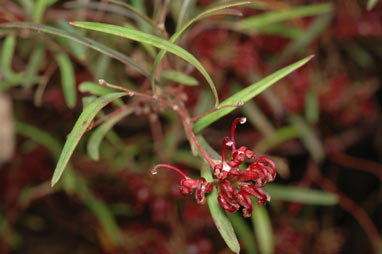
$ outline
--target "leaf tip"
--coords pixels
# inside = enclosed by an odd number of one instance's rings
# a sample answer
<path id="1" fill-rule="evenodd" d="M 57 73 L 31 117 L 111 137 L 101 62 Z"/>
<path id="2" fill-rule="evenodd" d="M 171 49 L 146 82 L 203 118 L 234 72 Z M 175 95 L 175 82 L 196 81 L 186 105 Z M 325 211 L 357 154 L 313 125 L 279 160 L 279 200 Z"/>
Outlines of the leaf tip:
<path id="1" fill-rule="evenodd" d="M 308 61 L 309 61 L 316 56 L 313 54 L 309 56 L 308 57 Z"/>
<path id="2" fill-rule="evenodd" d="M 76 23 L 77 22 L 72 21 L 68 21 L 68 24 L 73 26 L 77 26 Z"/>
<path id="3" fill-rule="evenodd" d="M 52 178 L 51 184 L 51 188 L 53 188 L 57 182 L 57 180 L 53 179 Z"/>

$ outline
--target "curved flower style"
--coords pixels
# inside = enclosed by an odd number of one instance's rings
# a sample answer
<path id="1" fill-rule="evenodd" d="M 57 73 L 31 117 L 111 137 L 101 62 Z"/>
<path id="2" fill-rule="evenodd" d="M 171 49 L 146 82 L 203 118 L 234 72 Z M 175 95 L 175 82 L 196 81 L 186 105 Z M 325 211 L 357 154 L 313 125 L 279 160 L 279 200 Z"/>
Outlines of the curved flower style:
<path id="1" fill-rule="evenodd" d="M 175 171 L 184 177 L 179 181 L 181 194 L 186 195 L 191 194 L 195 189 L 195 198 L 199 204 L 204 204 L 206 199 L 205 194 L 211 192 L 214 185 L 217 185 L 218 191 L 218 200 L 220 204 L 226 211 L 231 213 L 239 210 L 241 205 L 243 208 L 243 213 L 244 217 L 250 217 L 252 213 L 253 207 L 251 200 L 248 196 L 253 196 L 257 198 L 258 205 L 263 206 L 268 201 L 270 201 L 270 197 L 262 188 L 266 183 L 274 180 L 276 176 L 276 168 L 274 163 L 269 159 L 265 157 L 260 157 L 253 161 L 245 170 L 241 170 L 239 167 L 246 159 L 249 160 L 256 158 L 256 154 L 245 146 L 237 148 L 234 137 L 237 123 L 244 124 L 247 118 L 243 117 L 234 120 L 231 131 L 231 137 L 225 137 L 222 146 L 222 158 L 221 162 L 214 165 L 213 169 L 213 173 L 216 178 L 211 182 L 207 182 L 204 178 L 196 179 L 190 178 L 179 169 L 166 164 L 160 164 L 154 167 L 151 171 L 155 175 L 158 168 L 167 168 Z M 226 157 L 227 147 L 231 147 L 231 160 L 228 162 Z"/>

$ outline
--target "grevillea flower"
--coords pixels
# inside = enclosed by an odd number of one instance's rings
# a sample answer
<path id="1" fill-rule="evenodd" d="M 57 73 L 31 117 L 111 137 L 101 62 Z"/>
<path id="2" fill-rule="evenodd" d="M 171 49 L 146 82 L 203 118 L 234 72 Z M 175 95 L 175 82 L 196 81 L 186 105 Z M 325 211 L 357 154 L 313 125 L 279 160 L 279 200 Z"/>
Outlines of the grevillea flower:
<path id="1" fill-rule="evenodd" d="M 234 137 L 237 123 L 243 124 L 247 121 L 245 117 L 235 119 L 232 125 L 231 133 L 231 137 L 224 138 L 222 145 L 222 158 L 221 162 L 217 163 L 213 166 L 213 173 L 216 179 L 208 183 L 205 178 L 195 179 L 190 178 L 177 168 L 166 164 L 160 164 L 154 167 L 151 171 L 155 175 L 160 167 L 170 169 L 180 174 L 184 178 L 179 181 L 181 194 L 185 195 L 192 194 L 195 190 L 195 198 L 199 204 L 204 204 L 206 200 L 205 194 L 211 192 L 214 185 L 217 185 L 218 195 L 218 201 L 223 208 L 230 213 L 238 211 L 241 206 L 243 207 L 243 213 L 244 217 L 250 217 L 252 213 L 253 207 L 251 200 L 249 196 L 253 196 L 257 198 L 258 205 L 263 206 L 268 201 L 270 201 L 270 197 L 262 188 L 266 183 L 274 180 L 276 176 L 276 168 L 274 163 L 269 159 L 265 157 L 260 157 L 256 159 L 256 154 L 245 146 L 237 148 Z M 246 160 L 251 160 L 255 159 L 246 169 L 242 170 L 238 167 Z M 230 161 L 227 160 L 227 147 L 231 147 Z"/>

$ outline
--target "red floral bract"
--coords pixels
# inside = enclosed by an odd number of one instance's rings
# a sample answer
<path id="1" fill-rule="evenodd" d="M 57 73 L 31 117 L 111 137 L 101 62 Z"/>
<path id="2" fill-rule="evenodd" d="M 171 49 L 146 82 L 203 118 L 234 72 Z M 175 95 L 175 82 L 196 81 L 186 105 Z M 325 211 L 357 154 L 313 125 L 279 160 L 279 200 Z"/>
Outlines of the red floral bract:
<path id="1" fill-rule="evenodd" d="M 256 154 L 245 146 L 237 148 L 234 137 L 237 123 L 244 124 L 247 118 L 243 117 L 234 120 L 231 131 L 231 137 L 225 137 L 222 146 L 222 161 L 213 165 L 213 173 L 216 179 L 208 183 L 205 178 L 195 179 L 190 178 L 177 168 L 166 164 L 158 164 L 150 171 L 155 175 L 157 172 L 158 168 L 167 168 L 175 171 L 184 177 L 179 181 L 181 194 L 186 195 L 191 194 L 195 189 L 195 198 L 199 204 L 204 204 L 206 200 L 205 194 L 211 192 L 214 185 L 217 185 L 218 195 L 218 200 L 221 206 L 228 212 L 236 212 L 242 205 L 244 217 L 250 217 L 252 213 L 253 207 L 251 200 L 249 196 L 253 196 L 257 198 L 258 205 L 263 206 L 268 201 L 270 201 L 270 197 L 263 189 L 265 184 L 274 180 L 276 176 L 276 168 L 274 163 L 269 159 L 265 157 L 259 157 L 256 159 Z M 246 169 L 242 170 L 238 167 L 246 160 L 255 159 Z M 231 147 L 231 160 L 227 161 L 226 153 L 227 147 Z"/>

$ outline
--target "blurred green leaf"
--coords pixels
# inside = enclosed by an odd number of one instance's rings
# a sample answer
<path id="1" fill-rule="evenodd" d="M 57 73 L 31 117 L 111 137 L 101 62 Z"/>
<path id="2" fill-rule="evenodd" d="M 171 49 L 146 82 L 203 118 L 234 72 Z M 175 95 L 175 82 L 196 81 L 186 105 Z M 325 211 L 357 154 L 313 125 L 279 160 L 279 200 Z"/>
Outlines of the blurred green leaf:
<path id="1" fill-rule="evenodd" d="M 274 131 L 270 134 L 261 139 L 256 145 L 254 149 L 254 151 L 260 151 L 264 153 L 265 152 L 269 150 L 286 141 L 297 138 L 299 137 L 299 133 L 297 131 L 294 126 L 285 126 Z"/>
<path id="2" fill-rule="evenodd" d="M 275 23 L 287 20 L 318 15 L 332 11 L 332 4 L 328 3 L 323 4 L 309 5 L 298 7 L 294 7 L 289 9 L 263 13 L 265 14 L 255 15 L 245 19 L 238 21 L 235 26 L 235 29 L 240 30 L 247 30 L 256 31 L 260 29 Z"/>
<path id="3" fill-rule="evenodd" d="M 301 140 L 310 153 L 312 157 L 316 162 L 320 162 L 324 157 L 325 155 L 323 145 L 321 141 L 312 128 L 312 127 L 307 124 L 303 118 L 297 115 L 292 115 L 288 118 L 291 123 L 295 128 L 299 134 L 299 136 Z"/>
<path id="4" fill-rule="evenodd" d="M 107 132 L 117 123 L 125 117 L 133 112 L 133 108 L 129 108 L 127 109 L 122 111 L 112 117 L 106 121 L 101 125 L 94 131 L 92 133 L 90 137 L 89 138 L 87 145 L 87 150 L 89 157 L 93 159 L 94 160 L 99 160 L 99 147 Z"/>
<path id="5" fill-rule="evenodd" d="M 115 245 L 121 240 L 119 228 L 112 214 L 106 204 L 101 200 L 96 198 L 91 192 L 84 179 L 71 168 L 70 164 L 67 165 L 67 173 L 62 180 L 62 186 L 67 193 L 76 193 L 82 200 L 87 207 L 93 212 L 100 222 L 103 228 Z M 15 129 L 18 134 L 24 136 L 49 149 L 55 159 L 59 159 L 61 149 L 62 145 L 58 140 L 48 133 L 38 128 L 19 121 L 15 121 Z M 19 201 L 22 205 L 28 202 L 29 197 L 36 195 L 30 192 L 37 191 L 40 196 L 42 191 L 47 191 L 44 182 L 43 184 L 35 187 L 24 189 L 24 194 Z"/>
<path id="6" fill-rule="evenodd" d="M 109 76 L 111 76 L 110 69 L 111 58 L 107 55 L 101 54 L 94 63 L 94 69 L 93 73 L 95 80 L 103 79 L 107 80 L 110 80 Z"/>
<path id="7" fill-rule="evenodd" d="M 58 140 L 48 133 L 39 129 L 39 128 L 33 126 L 19 121 L 15 121 L 14 124 L 16 133 L 22 136 L 27 137 L 37 143 L 47 148 L 52 154 L 55 159 L 58 159 L 62 146 L 60 142 Z"/>
<path id="8" fill-rule="evenodd" d="M 210 86 L 214 94 L 216 102 L 216 106 L 220 103 L 218 98 L 216 89 L 212 80 L 208 73 L 197 59 L 187 51 L 180 47 L 170 42 L 156 36 L 139 31 L 134 29 L 108 24 L 92 22 L 83 22 L 79 21 L 71 23 L 75 26 L 83 28 L 111 34 L 149 44 L 159 48 L 164 49 L 180 57 L 190 63 L 197 68 L 206 79 Z"/>
<path id="9" fill-rule="evenodd" d="M 220 106 L 227 105 L 236 105 L 240 102 L 244 103 L 255 97 L 257 95 L 296 69 L 300 67 L 309 61 L 313 56 L 309 56 L 277 71 L 257 82 L 247 87 L 236 93 L 221 103 Z M 232 107 L 217 110 L 197 120 L 193 128 L 195 132 L 198 132 L 217 120 L 233 111 L 236 108 Z"/>
<path id="10" fill-rule="evenodd" d="M 308 123 L 316 123 L 319 119 L 320 110 L 318 97 L 317 94 L 312 91 L 310 91 L 305 94 L 305 117 Z"/>
<path id="11" fill-rule="evenodd" d="M 242 110 L 243 112 L 246 116 L 251 124 L 255 127 L 264 135 L 268 135 L 274 132 L 274 128 L 272 124 L 267 118 L 265 115 L 253 101 L 246 101 L 248 102 L 243 105 Z"/>
<path id="12" fill-rule="evenodd" d="M 138 26 L 141 27 L 141 21 L 143 21 L 150 25 L 152 28 L 159 31 L 158 27 L 157 26 L 154 21 L 142 12 L 135 8 L 131 5 L 127 3 L 121 1 L 115 0 L 109 0 L 109 2 L 110 2 L 123 7 L 127 9 L 131 14 L 139 19 L 140 20 L 137 20 L 139 24 Z M 141 29 L 146 32 L 147 32 L 147 29 Z"/>
<path id="13" fill-rule="evenodd" d="M 55 57 L 56 61 L 58 64 L 60 70 L 61 78 L 61 84 L 64 96 L 66 103 L 69 108 L 73 108 L 75 107 L 77 98 L 76 85 L 74 69 L 70 57 L 64 53 L 58 53 Z"/>
<path id="14" fill-rule="evenodd" d="M 79 43 L 79 42 L 62 37 L 58 37 L 58 38 L 63 45 L 72 53 L 73 53 L 76 58 L 83 60 L 85 60 L 86 54 L 86 49 L 84 45 Z M 79 32 L 71 26 L 65 21 L 63 20 L 59 20 L 58 22 L 57 20 L 57 25 L 62 29 L 71 33 L 76 34 Z"/>
<path id="15" fill-rule="evenodd" d="M 240 253 L 240 246 L 238 241 L 231 223 L 227 216 L 225 212 L 219 203 L 217 199 L 218 195 L 216 187 L 213 187 L 213 191 L 207 196 L 207 201 L 210 211 L 212 217 L 219 232 L 229 248 L 235 253 Z M 205 178 L 210 183 L 213 179 L 209 164 L 206 162 L 204 162 L 201 171 L 201 176 Z"/>
<path id="16" fill-rule="evenodd" d="M 92 195 L 90 195 L 83 199 L 84 202 L 88 207 L 96 216 L 100 222 L 101 225 L 104 229 L 109 237 L 110 237 L 114 244 L 118 244 L 121 240 L 121 233 L 116 222 L 114 217 L 107 205 L 101 200 L 96 198 Z"/>
<path id="17" fill-rule="evenodd" d="M 176 31 L 177 31 L 182 27 L 184 23 L 189 17 L 192 12 L 193 14 L 193 11 L 195 7 L 196 1 L 194 0 L 184 0 L 182 6 L 180 10 L 178 20 L 177 18 Z"/>
<path id="18" fill-rule="evenodd" d="M 184 73 L 173 70 L 163 70 L 161 73 L 161 77 L 173 82 L 179 83 L 183 85 L 192 86 L 198 85 L 198 81 L 193 77 L 185 74 Z"/>
<path id="19" fill-rule="evenodd" d="M 64 171 L 67 164 L 81 138 L 88 128 L 96 115 L 101 109 L 111 102 L 120 97 L 128 95 L 127 93 L 111 93 L 98 98 L 86 107 L 81 114 L 77 120 L 72 130 L 69 135 L 63 148 L 55 169 L 51 182 L 52 186 L 56 184 L 59 179 Z"/>
<path id="20" fill-rule="evenodd" d="M 301 187 L 289 186 L 285 186 L 274 184 L 267 184 L 265 189 L 270 195 L 273 200 L 278 200 L 308 204 L 313 205 L 333 205 L 337 204 L 339 200 L 338 196 L 332 193 L 327 192 L 319 190 L 312 189 Z"/>
<path id="21" fill-rule="evenodd" d="M 296 53 L 304 50 L 315 40 L 319 37 L 322 32 L 330 23 L 333 17 L 332 13 L 329 13 L 318 16 L 309 27 L 308 31 L 304 31 L 304 35 L 297 38 L 290 42 L 287 46 L 282 52 L 276 59 L 276 65 L 280 65 L 292 57 Z"/>
<path id="22" fill-rule="evenodd" d="M 267 211 L 265 207 L 260 207 L 257 203 L 255 198 L 251 198 L 253 204 L 252 221 L 259 249 L 259 253 L 264 254 L 270 254 L 274 253 L 274 241 L 273 236 L 272 225 Z"/>
<path id="23" fill-rule="evenodd" d="M 369 11 L 375 7 L 375 6 L 378 2 L 378 0 L 368 0 L 367 5 L 367 10 Z"/>
<path id="24" fill-rule="evenodd" d="M 276 35 L 294 40 L 302 37 L 305 36 L 305 31 L 302 29 L 291 25 L 279 24 L 273 24 L 270 26 L 263 27 L 257 29 L 258 33 L 273 35 Z"/>
<path id="25" fill-rule="evenodd" d="M 30 29 L 67 38 L 80 43 L 84 45 L 109 56 L 127 65 L 131 65 L 135 67 L 138 71 L 147 77 L 151 79 L 151 74 L 144 69 L 144 68 L 134 61 L 125 55 L 109 47 L 95 41 L 79 35 L 77 34 L 71 33 L 64 30 L 44 25 L 25 22 L 15 22 L 13 23 L 6 23 L 0 24 L 0 28 L 19 28 Z"/>
<path id="26" fill-rule="evenodd" d="M 1 69 L 4 76 L 7 81 L 13 84 L 16 84 L 21 81 L 22 77 L 22 73 L 17 73 L 12 70 L 12 61 L 16 45 L 16 37 L 13 35 L 8 35 L 4 40 L 1 51 Z"/>
<path id="27" fill-rule="evenodd" d="M 45 51 L 45 48 L 43 44 L 38 44 L 33 50 L 30 57 L 26 70 L 25 77 L 23 78 L 23 82 L 25 87 L 30 87 L 34 82 L 38 82 L 39 81 L 38 76 L 38 72 L 39 68 L 41 65 Z"/>
<path id="28" fill-rule="evenodd" d="M 34 23 L 41 23 L 44 13 L 47 7 L 48 7 L 58 1 L 56 0 L 36 0 L 36 1 L 33 7 L 34 7 L 32 13 L 32 18 Z"/>
<path id="29" fill-rule="evenodd" d="M 233 213 L 229 215 L 229 218 L 232 224 L 235 231 L 238 235 L 239 239 L 244 246 L 245 252 L 245 253 L 250 254 L 255 254 L 257 253 L 254 236 L 248 225 L 243 217 L 238 213 Z"/>

